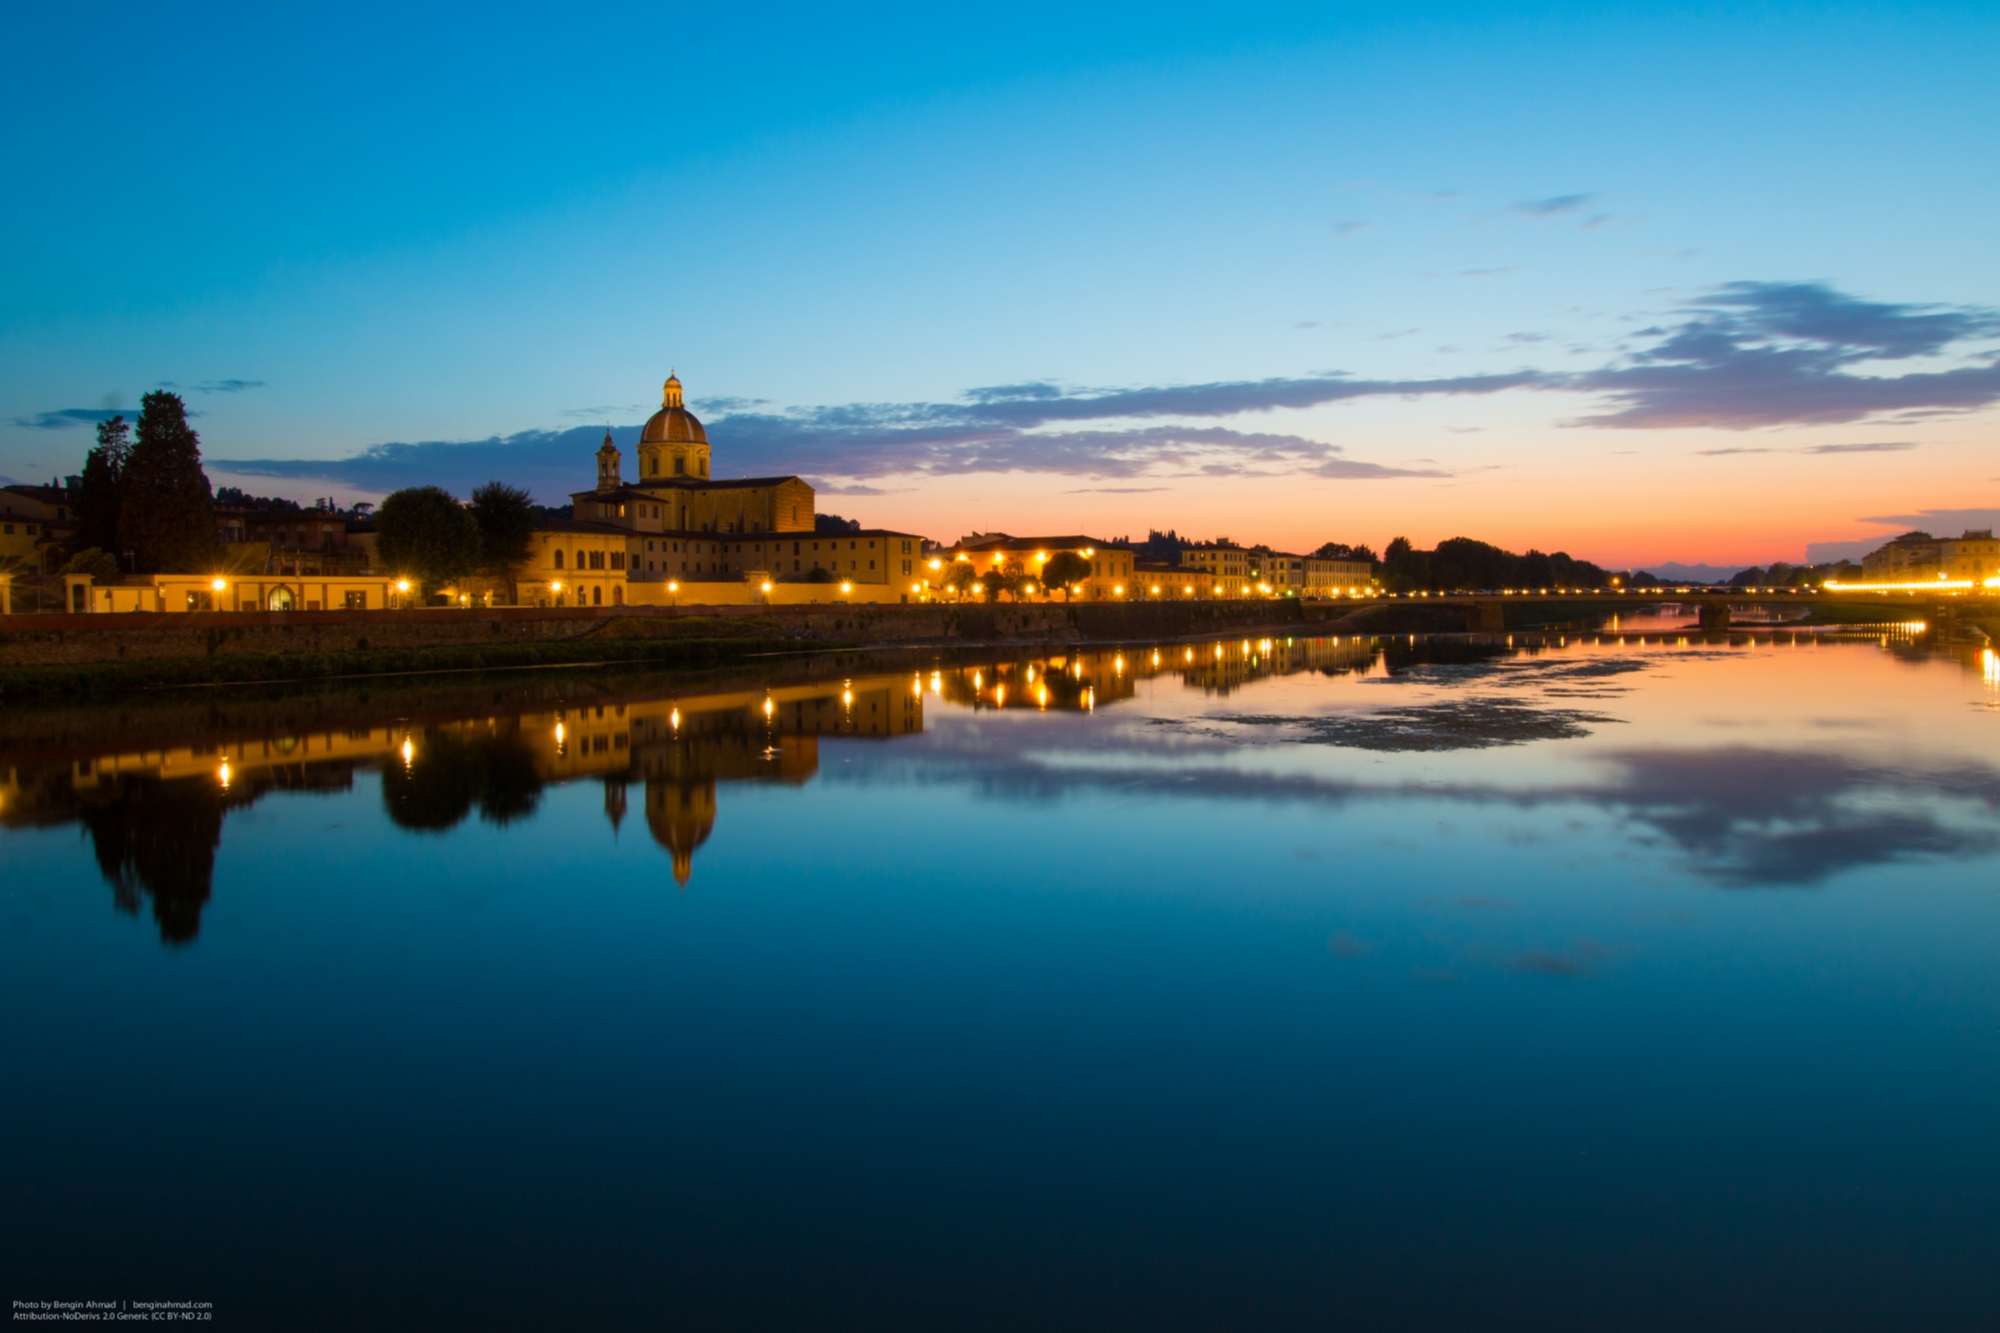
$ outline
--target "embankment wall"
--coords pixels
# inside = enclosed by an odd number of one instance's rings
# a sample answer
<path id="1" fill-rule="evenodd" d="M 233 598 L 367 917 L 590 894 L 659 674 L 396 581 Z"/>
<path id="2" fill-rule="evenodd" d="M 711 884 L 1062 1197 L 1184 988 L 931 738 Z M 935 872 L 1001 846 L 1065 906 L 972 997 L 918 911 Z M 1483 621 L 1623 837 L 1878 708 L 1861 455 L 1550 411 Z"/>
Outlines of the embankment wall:
<path id="1" fill-rule="evenodd" d="M 343 653 L 367 650 L 581 641 L 596 638 L 729 638 L 749 636 L 834 644 L 1116 641 L 1171 638 L 1290 626 L 1324 619 L 1329 608 L 1293 601 L 1251 602 L 1031 604 L 987 606 L 904 605 L 692 607 L 430 609 L 401 611 L 254 613 L 160 613 L 16 615 L 0 619 L 0 668 L 294 653 Z"/>

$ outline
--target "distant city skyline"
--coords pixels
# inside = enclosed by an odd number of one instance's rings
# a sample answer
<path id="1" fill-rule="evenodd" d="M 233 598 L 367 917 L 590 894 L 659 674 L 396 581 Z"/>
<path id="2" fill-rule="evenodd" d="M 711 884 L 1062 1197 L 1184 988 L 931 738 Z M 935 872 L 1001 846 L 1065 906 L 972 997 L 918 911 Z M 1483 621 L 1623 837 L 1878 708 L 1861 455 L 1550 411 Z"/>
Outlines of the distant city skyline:
<path id="1" fill-rule="evenodd" d="M 7 21 L 15 50 L 88 53 L 118 32 L 116 79 L 83 60 L 29 59 L 0 95 L 15 132 L 0 149 L 16 194 L 0 225 L 12 263 L 0 289 L 0 475 L 36 483 L 79 470 L 94 421 L 165 385 L 186 394 L 213 481 L 291 497 L 364 498 L 429 480 L 460 492 L 496 476 L 560 504 L 608 426 L 626 450 L 676 368 L 728 474 L 799 473 L 819 488 L 819 508 L 942 539 L 993 528 L 1142 536 L 1150 526 L 1290 548 L 1462 535 L 1625 567 L 1836 558 L 1918 526 L 1948 533 L 2000 523 L 2000 275 L 1989 238 L 2000 184 L 1988 170 L 2000 14 L 1975 6 L 1712 7 L 1636 17 L 1580 6 L 1318 6 L 1218 15 L 1207 9 L 1010 8 L 1005 19 L 918 11 L 669 14 L 635 7 L 553 19 L 539 9 L 298 11 L 34 12 Z"/>

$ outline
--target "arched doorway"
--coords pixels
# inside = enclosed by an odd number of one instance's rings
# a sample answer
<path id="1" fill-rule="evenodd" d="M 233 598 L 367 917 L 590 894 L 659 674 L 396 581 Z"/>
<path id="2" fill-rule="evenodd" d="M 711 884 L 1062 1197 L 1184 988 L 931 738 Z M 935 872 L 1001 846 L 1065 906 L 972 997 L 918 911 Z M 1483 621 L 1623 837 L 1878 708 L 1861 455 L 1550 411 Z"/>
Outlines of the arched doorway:
<path id="1" fill-rule="evenodd" d="M 294 609 L 294 596 L 291 590 L 285 587 L 280 587 L 273 590 L 269 595 L 267 602 L 267 606 L 270 611 L 290 611 Z"/>

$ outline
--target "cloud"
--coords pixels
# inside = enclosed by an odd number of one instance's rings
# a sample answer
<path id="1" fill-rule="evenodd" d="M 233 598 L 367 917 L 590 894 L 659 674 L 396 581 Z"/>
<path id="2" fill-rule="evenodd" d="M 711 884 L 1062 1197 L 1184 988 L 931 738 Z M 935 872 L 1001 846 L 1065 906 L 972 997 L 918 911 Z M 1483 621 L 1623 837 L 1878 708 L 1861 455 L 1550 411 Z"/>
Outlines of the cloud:
<path id="1" fill-rule="evenodd" d="M 1641 330 L 1657 344 L 1606 369 L 1571 376 L 1568 385 L 1608 396 L 1615 410 L 1582 419 L 1578 424 L 1618 428 L 1700 427 L 1742 429 L 1781 425 L 1843 423 L 1880 413 L 1925 409 L 1967 411 L 2000 401 L 2000 362 L 1898 375 L 1862 375 L 1851 369 L 1859 363 L 1941 354 L 1957 344 L 2000 334 L 2000 312 L 1979 308 L 1865 302 L 1818 283 L 1733 282 L 1691 305 L 1689 316 L 1678 324 Z"/>
<path id="2" fill-rule="evenodd" d="M 1459 271 L 1456 276 L 1463 278 L 1470 278 L 1474 279 L 1507 274 L 1519 270 L 1514 266 L 1479 268 Z"/>
<path id="3" fill-rule="evenodd" d="M 1125 494 L 1156 493 L 1170 490 L 1170 487 L 1088 487 L 1065 490 L 1063 494 Z"/>
<path id="4" fill-rule="evenodd" d="M 1370 224 L 1363 221 L 1342 220 L 1332 224 L 1330 231 L 1334 240 L 1344 240 L 1367 229 Z"/>
<path id="5" fill-rule="evenodd" d="M 1613 223 L 1616 219 L 1611 214 L 1597 214 L 1579 223 L 1575 229 L 1580 232 L 1587 232 L 1600 229 Z"/>
<path id="6" fill-rule="evenodd" d="M 1912 513 L 1864 517 L 1858 520 L 1865 523 L 1883 525 L 1905 530 L 1914 528 L 1941 531 L 1953 529 L 1976 529 L 2000 527 L 2000 508 L 1968 508 L 1964 509 L 1929 509 Z"/>
<path id="7" fill-rule="evenodd" d="M 856 496 L 879 496 L 902 493 L 900 488 L 880 488 L 862 483 L 844 484 L 835 484 L 819 478 L 809 479 L 818 494 L 825 495 Z"/>
<path id="8" fill-rule="evenodd" d="M 1593 971 L 1608 951 L 1594 940 L 1580 939 L 1569 951 L 1527 950 L 1508 958 L 1505 963 L 1509 970 L 1567 979 L 1582 977 Z"/>
<path id="9" fill-rule="evenodd" d="M 1903 452 L 1919 447 L 1916 442 L 1898 441 L 1892 442 L 1840 443 L 1785 448 L 1777 447 L 1727 447 L 1694 451 L 1697 456 L 1730 456 L 1735 455 L 1785 453 L 1803 455 L 1832 455 L 1866 453 Z"/>
<path id="10" fill-rule="evenodd" d="M 1880 765 L 1838 754 L 1736 747 L 1636 752 L 1620 756 L 1621 776 L 1600 797 L 1668 836 L 1701 876 L 1730 887 L 1811 885 L 1856 866 L 1898 863 L 1920 858 L 1985 856 L 1997 846 L 1993 816 L 2000 808 L 2000 773 L 1978 765 L 1947 765 L 1919 772 Z"/>
<path id="11" fill-rule="evenodd" d="M 1516 202 L 1506 211 L 1522 216 L 1539 219 L 1578 212 L 1591 200 L 1596 197 L 1594 193 L 1577 193 Z"/>
<path id="12" fill-rule="evenodd" d="M 12 424 L 22 428 L 40 430 L 65 430 L 84 425 L 93 425 L 123 414 L 117 409 L 92 409 L 73 408 L 47 411 L 28 417 L 15 417 Z"/>
<path id="13" fill-rule="evenodd" d="M 232 394 L 265 387 L 267 382 L 260 380 L 232 379 L 205 381 L 191 387 L 197 392 Z"/>
<path id="14" fill-rule="evenodd" d="M 1380 398 L 1480 397 L 1523 389 L 1598 394 L 1610 409 L 1573 424 L 1617 428 L 1705 426 L 1729 429 L 1853 421 L 1882 411 L 1962 411 L 2000 400 L 2000 363 L 1891 376 L 1856 374 L 1855 363 L 1936 353 L 2000 330 L 2000 313 L 1980 309 L 1870 303 L 1817 285 L 1738 282 L 1694 302 L 1679 323 L 1644 331 L 1652 345 L 1598 370 L 1564 374 L 1537 370 L 1423 378 L 1361 378 L 1342 373 L 1119 388 L 1068 388 L 1043 379 L 978 387 L 949 402 L 854 403 L 775 410 L 754 400 L 718 399 L 724 410 L 708 423 L 733 475 L 817 475 L 859 481 L 884 476 L 1021 471 L 1125 481 L 1160 475 L 1294 474 L 1340 479 L 1440 477 L 1441 470 L 1354 460 L 1337 446 L 1295 435 L 1243 431 L 1189 422 Z M 461 490 L 501 475 L 551 500 L 586 482 L 601 426 L 476 440 L 382 443 L 342 460 L 216 460 L 214 469 L 241 475 L 334 480 L 367 492 L 432 481 Z M 46 430 L 101 420 L 109 411 L 69 409 L 16 423 Z M 1808 446 L 1810 453 L 1883 452 L 1891 444 Z M 637 426 L 615 427 L 613 440 L 629 452 L 636 443 Z"/>

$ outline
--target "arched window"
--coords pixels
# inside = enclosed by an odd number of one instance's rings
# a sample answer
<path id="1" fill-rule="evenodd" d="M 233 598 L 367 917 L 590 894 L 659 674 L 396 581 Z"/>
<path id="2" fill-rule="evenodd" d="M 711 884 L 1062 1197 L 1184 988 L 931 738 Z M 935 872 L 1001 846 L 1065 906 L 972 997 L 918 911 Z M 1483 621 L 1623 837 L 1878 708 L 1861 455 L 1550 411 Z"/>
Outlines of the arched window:
<path id="1" fill-rule="evenodd" d="M 684 457 L 676 456 L 674 463 L 675 475 L 684 475 L 686 470 L 686 461 Z"/>
<path id="2" fill-rule="evenodd" d="M 602 605 L 602 589 L 601 585 L 594 585 L 592 589 L 592 603 L 595 605 Z"/>
<path id="3" fill-rule="evenodd" d="M 659 475 L 659 460 L 656 454 L 650 460 L 651 466 L 650 471 L 652 475 Z"/>
<path id="4" fill-rule="evenodd" d="M 552 551 L 553 568 L 559 570 L 564 568 L 564 552 L 559 548 Z"/>

